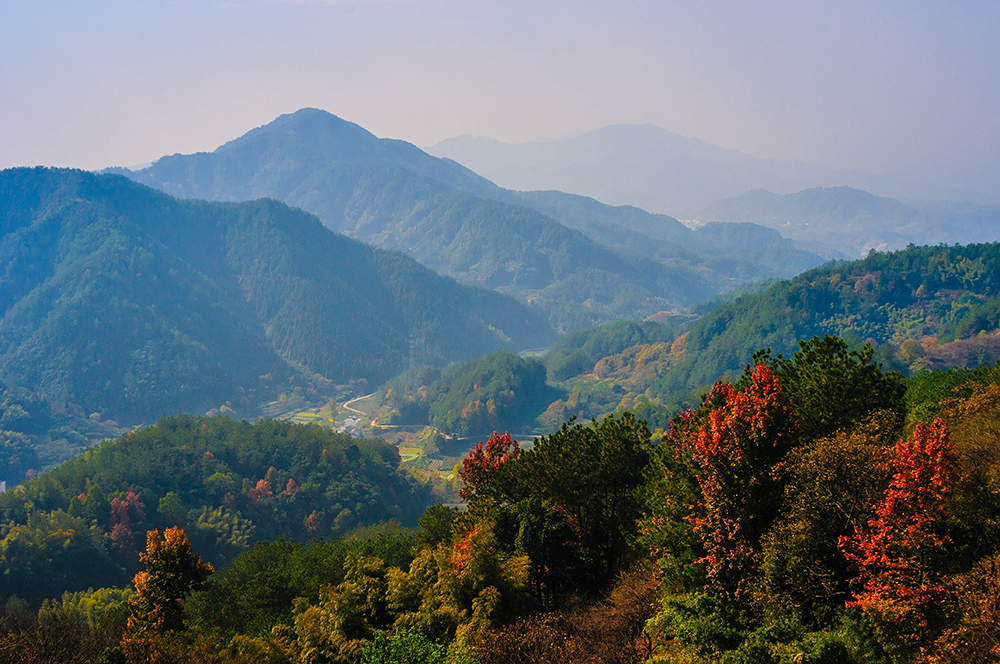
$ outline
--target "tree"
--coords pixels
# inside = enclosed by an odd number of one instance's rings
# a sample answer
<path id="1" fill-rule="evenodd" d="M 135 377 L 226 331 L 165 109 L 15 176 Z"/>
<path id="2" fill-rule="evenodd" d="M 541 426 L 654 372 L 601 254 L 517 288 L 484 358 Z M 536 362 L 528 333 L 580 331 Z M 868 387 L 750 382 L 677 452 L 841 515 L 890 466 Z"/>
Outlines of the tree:
<path id="1" fill-rule="evenodd" d="M 183 600 L 193 592 L 206 589 L 209 576 L 214 572 L 213 567 L 194 553 L 184 531 L 178 527 L 166 528 L 162 541 L 159 530 L 147 531 L 147 551 L 140 555 L 140 560 L 149 569 L 137 573 L 133 581 L 138 596 L 131 603 L 131 615 L 128 622 L 128 630 L 133 633 L 140 633 L 150 630 L 160 633 L 181 630 L 185 627 Z"/>
<path id="2" fill-rule="evenodd" d="M 703 554 L 696 562 L 703 566 L 710 585 L 722 595 L 735 599 L 747 599 L 752 581 L 757 575 L 760 540 L 778 515 L 782 497 L 782 485 L 779 472 L 792 440 L 792 411 L 781 386 L 770 366 L 758 363 L 750 373 L 749 380 L 739 392 L 732 384 L 719 381 L 707 396 L 703 408 L 672 434 L 672 442 L 690 454 L 700 491 L 693 515 L 688 518 L 703 545 Z"/>
<path id="3" fill-rule="evenodd" d="M 845 341 L 837 337 L 827 335 L 821 339 L 815 336 L 808 341 L 802 340 L 793 358 L 772 357 L 770 349 L 761 350 L 753 355 L 754 367 L 758 364 L 768 364 L 779 381 L 795 412 L 797 436 L 803 440 L 815 440 L 878 411 L 889 411 L 902 414 L 904 410 L 903 399 L 906 387 L 901 376 L 896 372 L 883 372 L 881 366 L 873 361 L 874 349 L 867 344 L 859 351 L 851 350 Z M 753 369 L 748 367 L 737 387 L 741 388 L 750 382 Z"/>
<path id="4" fill-rule="evenodd" d="M 642 507 L 639 490 L 651 450 L 650 433 L 644 422 L 638 421 L 628 412 L 617 417 L 610 416 L 586 426 L 567 421 L 557 433 L 538 438 L 531 449 L 523 453 L 512 469 L 516 486 L 521 488 L 519 499 L 549 501 L 553 509 L 567 520 L 587 561 L 596 586 L 612 581 L 623 565 L 635 534 Z"/>
<path id="5" fill-rule="evenodd" d="M 520 455 L 520 449 L 516 440 L 512 439 L 509 433 L 499 434 L 494 431 L 485 445 L 481 441 L 464 458 L 458 473 L 464 484 L 458 495 L 473 507 L 477 507 L 485 501 L 497 500 L 504 494 L 500 484 L 502 470 L 509 462 L 516 461 Z"/>
<path id="6" fill-rule="evenodd" d="M 899 441 L 895 448 L 895 472 L 882 501 L 876 507 L 866 530 L 839 539 L 844 555 L 860 567 L 863 590 L 847 605 L 860 607 L 867 612 L 892 614 L 896 617 L 914 617 L 921 628 L 928 628 L 928 619 L 946 593 L 946 587 L 934 564 L 934 557 L 950 540 L 941 530 L 947 513 L 945 503 L 955 483 L 955 455 L 947 425 L 942 419 L 936 419 L 931 425 L 918 423 L 912 435 Z"/>
<path id="7" fill-rule="evenodd" d="M 893 445 L 898 439 L 898 417 L 894 413 L 882 411 L 871 416 L 863 422 L 792 450 L 786 459 L 784 503 L 780 516 L 762 542 L 762 567 L 767 579 L 768 596 L 792 603 L 801 610 L 804 619 L 820 620 L 851 597 L 851 585 L 858 570 L 844 556 L 839 546 L 839 538 L 863 527 L 873 506 L 881 500 L 892 474 Z"/>

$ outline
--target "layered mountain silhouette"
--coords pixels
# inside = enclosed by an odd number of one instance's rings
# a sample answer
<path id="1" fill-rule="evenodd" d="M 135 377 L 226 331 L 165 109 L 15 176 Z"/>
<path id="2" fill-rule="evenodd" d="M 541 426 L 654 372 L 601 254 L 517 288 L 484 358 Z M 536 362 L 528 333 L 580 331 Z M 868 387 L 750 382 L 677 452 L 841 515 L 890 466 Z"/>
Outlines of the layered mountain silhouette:
<path id="1" fill-rule="evenodd" d="M 955 209 L 933 208 L 918 210 L 891 198 L 875 196 L 867 192 L 849 187 L 811 188 L 794 194 L 782 195 L 763 190 L 756 190 L 687 212 L 685 216 L 703 222 L 748 222 L 771 228 L 813 250 L 830 257 L 860 256 L 873 248 L 880 251 L 900 249 L 910 244 L 923 244 L 988 242 L 1000 240 L 1000 211 L 985 209 Z"/>
<path id="2" fill-rule="evenodd" d="M 555 334 L 537 311 L 500 294 L 440 276 L 401 253 L 376 249 L 328 230 L 314 216 L 268 198 L 247 203 L 184 202 L 117 175 L 97 175 L 80 171 L 18 168 L 0 172 L 0 381 L 30 388 L 57 403 L 72 403 L 90 412 L 128 422 L 147 421 L 163 413 L 204 411 L 229 401 L 242 403 L 302 371 L 339 382 L 362 378 L 378 383 L 406 368 L 411 361 L 441 365 L 503 349 L 518 350 L 550 344 Z"/>
<path id="3" fill-rule="evenodd" d="M 641 318 L 660 311 L 681 309 L 748 279 L 787 274 L 787 266 L 778 271 L 744 260 L 738 265 L 702 248 L 715 243 L 695 242 L 674 218 L 645 215 L 642 237 L 619 218 L 624 213 L 596 203 L 604 220 L 597 225 L 577 216 L 578 204 L 565 205 L 501 188 L 450 160 L 433 157 L 406 142 L 377 138 L 359 126 L 317 109 L 303 109 L 252 131 L 210 153 L 165 156 L 146 169 L 124 174 L 179 197 L 219 200 L 247 200 L 260 197 L 276 198 L 316 214 L 328 227 L 377 246 L 404 251 L 432 269 L 468 283 L 486 286 L 537 304 L 559 329 L 566 330 L 622 318 Z M 823 259 L 799 253 L 789 264 L 816 265 Z M 645 237 L 663 237 L 650 244 L 661 250 L 650 251 Z M 773 234 L 764 240 L 767 245 L 781 244 Z"/>
<path id="4" fill-rule="evenodd" d="M 557 191 L 529 191 L 517 193 L 524 203 L 616 250 L 646 256 L 672 265 L 684 265 L 712 276 L 719 289 L 726 291 L 748 281 L 757 281 L 775 277 L 788 278 L 822 263 L 823 259 L 819 254 L 800 248 L 797 243 L 784 237 L 777 231 L 755 223 L 708 223 L 694 229 L 667 215 L 653 214 L 632 206 L 609 206 L 590 198 Z"/>
<path id="5" fill-rule="evenodd" d="M 846 185 L 881 191 L 894 185 L 886 179 L 866 172 L 836 170 L 798 162 L 761 159 L 735 150 L 720 148 L 697 139 L 681 136 L 652 125 L 612 125 L 572 138 L 516 144 L 508 144 L 484 137 L 462 136 L 446 140 L 426 149 L 430 154 L 455 160 L 503 187 L 518 190 L 558 190 L 591 197 L 612 205 L 633 205 L 652 212 L 678 215 L 683 211 L 758 189 L 789 193 L 811 187 Z"/>

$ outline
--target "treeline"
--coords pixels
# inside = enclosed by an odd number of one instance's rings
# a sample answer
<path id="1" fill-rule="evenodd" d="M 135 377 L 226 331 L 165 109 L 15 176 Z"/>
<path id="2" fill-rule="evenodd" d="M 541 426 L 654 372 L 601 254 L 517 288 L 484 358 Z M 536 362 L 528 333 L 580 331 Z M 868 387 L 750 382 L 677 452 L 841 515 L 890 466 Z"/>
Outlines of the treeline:
<path id="1" fill-rule="evenodd" d="M 322 428 L 269 420 L 251 424 L 223 417 L 199 418 L 176 416 L 161 419 L 156 425 L 105 442 L 0 496 L 0 594 L 34 601 L 92 587 L 125 585 L 135 572 L 147 529 L 177 526 L 185 529 L 198 552 L 218 566 L 250 548 L 255 542 L 283 537 L 295 541 L 343 535 L 358 527 L 392 519 L 413 525 L 429 499 L 429 491 L 400 470 L 398 448 L 376 440 L 359 440 Z"/>
<path id="2" fill-rule="evenodd" d="M 1000 617 L 994 600 L 1000 591 L 1000 424 L 1000 366 L 925 374 L 909 379 L 879 367 L 869 346 L 856 351 L 837 337 L 816 337 L 787 359 L 762 349 L 734 382 L 718 381 L 698 407 L 676 414 L 666 435 L 653 437 L 645 424 L 628 414 L 582 425 L 571 422 L 524 450 L 508 435 L 495 434 L 468 453 L 460 468 L 467 510 L 431 507 L 420 520 L 420 529 L 337 543 L 260 543 L 217 574 L 215 585 L 192 595 L 174 627 L 149 628 L 137 638 L 134 625 L 150 624 L 141 596 L 117 607 L 131 616 L 130 623 L 81 629 L 87 652 L 139 661 L 342 662 L 617 662 L 664 661 L 781 663 L 993 661 L 1000 652 Z M 52 652 L 53 602 L 36 617 L 22 606 L 8 609 L 3 649 L 14 654 Z M 66 596 L 61 619 L 87 623 L 80 596 Z M 67 649 L 63 661 L 83 661 L 84 645 Z M 24 628 L 9 627 L 21 615 Z"/>

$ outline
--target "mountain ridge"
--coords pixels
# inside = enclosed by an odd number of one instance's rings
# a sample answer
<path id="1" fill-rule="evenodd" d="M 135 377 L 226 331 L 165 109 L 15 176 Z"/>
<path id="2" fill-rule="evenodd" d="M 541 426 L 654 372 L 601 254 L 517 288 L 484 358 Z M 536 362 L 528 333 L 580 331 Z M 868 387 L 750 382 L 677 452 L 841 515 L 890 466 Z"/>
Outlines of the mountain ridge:
<path id="1" fill-rule="evenodd" d="M 361 377 L 378 383 L 407 366 L 411 344 L 419 362 L 437 364 L 476 357 L 498 349 L 545 346 L 554 336 L 538 313 L 507 297 L 439 276 L 403 254 L 373 248 L 325 228 L 315 217 L 268 198 L 243 204 L 182 201 L 119 176 L 40 168 L 0 171 L 0 266 L 0 291 L 8 296 L 0 302 L 0 379 L 37 390 L 57 401 L 77 401 L 84 410 L 131 422 L 151 420 L 163 412 L 201 412 L 229 401 L 244 402 L 257 392 L 273 394 L 275 384 L 306 371 L 342 383 Z"/>
<path id="2" fill-rule="evenodd" d="M 676 215 L 683 210 L 708 204 L 758 188 L 789 193 L 813 186 L 849 184 L 863 188 L 886 189 L 890 184 L 885 178 L 865 172 L 831 169 L 799 162 L 763 159 L 732 149 L 718 147 L 696 138 L 682 136 L 650 124 L 640 125 L 609 125 L 573 138 L 514 144 L 476 137 L 459 137 L 447 139 L 427 148 L 430 154 L 453 159 L 501 186 L 516 190 L 557 190 L 592 197 L 612 205 L 632 205 L 656 213 Z"/>
<path id="3" fill-rule="evenodd" d="M 380 246 L 405 251 L 433 269 L 473 284 L 480 284 L 536 303 L 548 311 L 552 323 L 565 330 L 624 317 L 642 318 L 660 311 L 681 309 L 714 293 L 716 289 L 702 273 L 616 252 L 524 205 L 515 192 L 505 191 L 456 164 L 433 157 L 406 143 L 375 138 L 368 132 L 333 115 L 312 109 L 286 115 L 227 144 L 213 153 L 169 156 L 136 173 L 119 170 L 130 177 L 176 195 L 214 198 L 273 197 L 316 214 L 329 228 Z M 340 152 L 322 148 L 354 137 L 363 143 Z M 326 139 L 305 141 L 300 134 L 321 133 Z M 437 179 L 437 169 L 444 169 L 444 179 Z"/>
<path id="4" fill-rule="evenodd" d="M 452 161 L 436 158 L 405 142 L 378 138 L 357 125 L 315 109 L 304 109 L 259 127 L 209 153 L 167 156 L 139 172 L 120 171 L 137 180 L 176 195 L 224 199 L 272 196 L 316 214 L 328 227 L 369 243 L 406 252 L 433 269 L 463 281 L 495 289 L 544 308 L 552 324 L 563 331 L 623 318 L 641 319 L 662 311 L 678 311 L 747 280 L 790 275 L 775 266 L 773 259 L 766 265 L 746 265 L 677 246 L 659 256 L 647 250 L 650 226 L 679 225 L 673 218 L 644 215 L 647 223 L 639 237 L 606 205 L 600 212 L 602 227 L 577 223 L 563 215 L 556 219 L 527 193 L 505 190 Z M 793 262 L 810 266 L 823 262 L 821 257 L 798 253 Z M 651 244 L 664 248 L 682 238 L 675 233 L 669 240 Z M 772 251 L 790 256 L 797 250 L 787 246 Z M 617 233 L 630 234 L 629 242 L 616 242 Z M 764 239 L 769 246 L 781 244 L 777 236 Z"/>
<path id="5" fill-rule="evenodd" d="M 788 237 L 829 256 L 837 248 L 859 258 L 872 248 L 879 250 L 899 250 L 910 244 L 923 244 L 984 242 L 1000 240 L 1000 211 L 982 208 L 973 210 L 917 209 L 892 198 L 845 186 L 832 187 L 817 187 L 784 195 L 761 189 L 754 190 L 685 213 L 686 218 L 703 221 L 751 222 L 777 230 Z"/>

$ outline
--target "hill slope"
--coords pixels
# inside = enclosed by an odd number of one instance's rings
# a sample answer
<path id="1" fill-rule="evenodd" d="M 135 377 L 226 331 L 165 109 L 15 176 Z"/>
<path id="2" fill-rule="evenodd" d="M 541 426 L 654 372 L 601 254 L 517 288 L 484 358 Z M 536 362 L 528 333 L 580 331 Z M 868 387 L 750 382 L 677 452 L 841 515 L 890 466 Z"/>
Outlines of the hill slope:
<path id="1" fill-rule="evenodd" d="M 697 250 L 688 258 L 671 261 L 631 251 L 645 242 L 629 230 L 633 241 L 613 242 L 614 235 L 628 227 L 620 224 L 595 235 L 592 226 L 562 215 L 559 223 L 541 212 L 539 203 L 500 188 L 451 161 L 435 158 L 404 142 L 379 139 L 354 124 L 313 108 L 281 117 L 209 153 L 167 156 L 130 177 L 178 196 L 228 200 L 274 197 L 316 214 L 328 227 L 375 245 L 405 251 L 433 269 L 472 284 L 483 285 L 539 304 L 559 328 L 566 330 L 621 318 L 642 318 L 659 311 L 681 309 L 746 279 L 776 275 L 719 261 L 706 261 Z M 682 248 L 666 254 L 691 254 Z"/>
<path id="2" fill-rule="evenodd" d="M 960 246 L 914 247 L 891 253 L 873 253 L 863 260 L 824 266 L 776 284 L 761 294 L 747 295 L 715 309 L 694 324 L 675 350 L 672 365 L 652 389 L 666 402 L 674 394 L 686 394 L 704 387 L 729 372 L 741 371 L 757 349 L 767 348 L 790 357 L 800 340 L 832 333 L 858 344 L 867 341 L 877 346 L 876 358 L 911 371 L 934 365 L 934 348 L 941 342 L 1000 329 L 1000 243 Z"/>
<path id="3" fill-rule="evenodd" d="M 364 378 L 378 383 L 406 367 L 412 349 L 416 362 L 438 364 L 474 357 L 502 348 L 517 350 L 549 344 L 553 334 L 538 314 L 509 298 L 442 278 L 400 253 L 377 250 L 329 231 L 310 215 L 269 199 L 239 204 L 180 201 L 118 176 L 62 170 L 11 169 L 0 174 L 0 380 L 34 389 L 60 403 L 72 402 L 89 412 L 132 422 L 148 421 L 164 412 L 199 412 L 231 400 L 252 407 L 256 393 L 302 370 L 339 382 Z"/>
<path id="4" fill-rule="evenodd" d="M 777 276 L 787 278 L 825 262 L 821 255 L 798 248 L 793 241 L 785 238 L 778 232 L 754 223 L 712 223 L 693 229 L 666 215 L 649 213 L 633 206 L 609 206 L 591 198 L 555 191 L 522 191 L 517 194 L 525 203 L 565 225 L 581 231 L 596 241 L 622 252 L 634 253 L 656 259 L 668 265 L 685 266 L 699 270 L 722 292 L 750 280 L 761 280 Z"/>
<path id="5" fill-rule="evenodd" d="M 317 537 L 337 537 L 359 525 L 368 525 L 393 518 L 413 526 L 429 500 L 427 488 L 399 469 L 399 454 L 395 446 L 374 440 L 359 440 L 321 428 L 268 420 L 250 424 L 223 417 L 163 417 L 154 425 L 102 443 L 0 497 L 0 579 L 0 598 L 15 595 L 35 601 L 93 587 L 125 587 L 140 567 L 138 552 L 144 549 L 147 530 L 184 527 L 197 551 L 213 564 L 221 566 L 257 542 L 282 538 L 301 541 Z"/>

